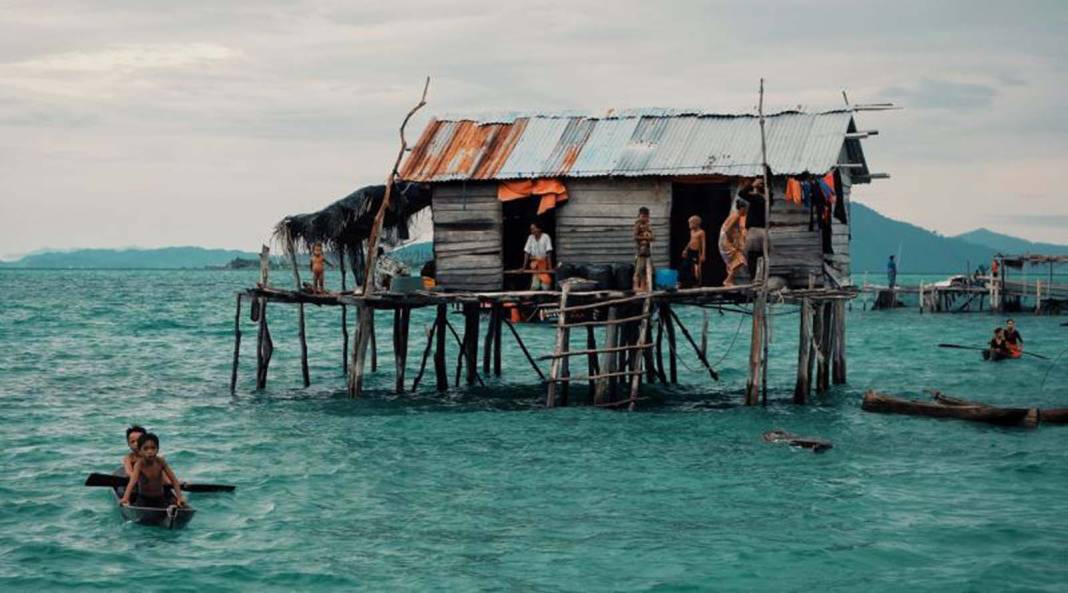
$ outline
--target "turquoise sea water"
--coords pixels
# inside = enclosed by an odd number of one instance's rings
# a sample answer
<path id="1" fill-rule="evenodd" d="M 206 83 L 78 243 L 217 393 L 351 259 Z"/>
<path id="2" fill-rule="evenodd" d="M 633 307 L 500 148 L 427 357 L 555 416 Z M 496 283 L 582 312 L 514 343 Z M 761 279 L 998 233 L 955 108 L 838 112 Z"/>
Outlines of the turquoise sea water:
<path id="1" fill-rule="evenodd" d="M 294 310 L 272 305 L 270 320 L 276 348 L 267 390 L 253 390 L 255 330 L 245 316 L 239 393 L 228 394 L 234 291 L 254 281 L 255 272 L 61 271 L 0 271 L 0 591 L 341 591 L 346 590 L 698 591 L 1068 591 L 1068 427 L 1004 429 L 951 421 L 862 413 L 860 397 L 868 387 L 918 396 L 928 387 L 996 403 L 1068 408 L 1068 359 L 1053 366 L 1033 359 L 983 365 L 975 352 L 935 349 L 936 342 L 982 343 L 997 319 L 986 315 L 919 315 L 913 310 L 849 313 L 849 382 L 802 408 L 790 404 L 796 362 L 797 316 L 786 306 L 775 309 L 769 407 L 739 408 L 749 332 L 736 315 L 712 315 L 710 349 L 723 377 L 715 384 L 692 361 L 680 369 L 683 386 L 657 391 L 658 400 L 633 414 L 580 407 L 543 410 L 543 392 L 513 342 L 505 341 L 505 379 L 471 391 L 393 396 L 388 317 L 379 322 L 380 371 L 370 378 L 371 396 L 354 402 L 344 395 L 337 310 L 308 308 L 312 387 L 301 388 Z M 123 524 L 107 490 L 82 487 L 87 472 L 111 472 L 124 452 L 123 428 L 134 421 L 148 426 L 162 437 L 162 450 L 183 480 L 236 483 L 236 494 L 192 494 L 197 516 L 184 532 Z M 1018 317 L 1029 350 L 1057 357 L 1068 346 L 1066 318 Z M 775 428 L 832 439 L 836 448 L 822 455 L 761 443 L 760 433 Z M 429 311 L 414 314 L 409 378 L 418 360 Z M 523 335 L 539 353 L 550 349 L 551 328 L 527 327 Z M 687 309 L 682 316 L 699 332 L 701 312 Z"/>

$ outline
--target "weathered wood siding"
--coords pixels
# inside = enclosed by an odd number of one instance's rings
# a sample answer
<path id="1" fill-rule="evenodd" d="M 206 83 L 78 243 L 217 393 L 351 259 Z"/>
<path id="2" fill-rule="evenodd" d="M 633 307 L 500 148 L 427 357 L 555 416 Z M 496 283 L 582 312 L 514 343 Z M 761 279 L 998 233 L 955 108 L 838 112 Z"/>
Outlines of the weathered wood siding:
<path id="1" fill-rule="evenodd" d="M 635 245 L 633 237 L 633 224 L 637 217 L 638 209 L 643 206 L 649 208 L 652 227 L 655 239 L 652 245 L 653 262 L 655 267 L 665 267 L 669 264 L 671 189 L 671 182 L 665 179 L 570 179 L 565 181 L 570 199 L 557 211 L 555 240 L 560 261 L 581 264 L 632 263 L 635 256 Z"/>
<path id="2" fill-rule="evenodd" d="M 502 209 L 497 197 L 497 186 L 496 182 L 482 183 L 469 182 L 434 185 L 432 199 L 432 210 L 437 283 L 445 290 L 498 290 L 502 288 L 502 269 L 501 241 Z"/>

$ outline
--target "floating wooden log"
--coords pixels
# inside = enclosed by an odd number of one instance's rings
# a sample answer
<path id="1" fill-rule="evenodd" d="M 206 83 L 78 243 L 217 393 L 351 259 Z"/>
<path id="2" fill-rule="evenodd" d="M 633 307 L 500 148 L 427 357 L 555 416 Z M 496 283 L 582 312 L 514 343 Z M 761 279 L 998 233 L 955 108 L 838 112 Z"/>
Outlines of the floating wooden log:
<path id="1" fill-rule="evenodd" d="M 1028 408 L 1034 414 L 1029 414 L 1023 425 L 1034 426 L 1040 423 L 1057 424 L 1063 424 L 1068 423 L 1068 408 L 1052 409 L 1048 409 Z M 932 396 L 937 403 L 947 406 L 963 407 L 966 406 L 979 406 L 997 409 L 1002 409 L 985 403 L 953 397 L 945 394 L 937 390 L 931 390 Z"/>
<path id="2" fill-rule="evenodd" d="M 808 449 L 816 453 L 821 453 L 833 448 L 833 444 L 828 440 L 820 438 L 799 436 L 782 430 L 773 430 L 762 434 L 762 441 L 769 443 L 785 443 L 791 446 Z"/>
<path id="3" fill-rule="evenodd" d="M 862 409 L 869 412 L 912 415 L 942 418 L 953 418 L 1002 426 L 1013 426 L 1028 425 L 1028 415 L 1035 412 L 1026 408 L 997 408 L 978 405 L 945 405 L 937 403 L 901 399 L 871 390 L 866 393 L 863 400 Z"/>

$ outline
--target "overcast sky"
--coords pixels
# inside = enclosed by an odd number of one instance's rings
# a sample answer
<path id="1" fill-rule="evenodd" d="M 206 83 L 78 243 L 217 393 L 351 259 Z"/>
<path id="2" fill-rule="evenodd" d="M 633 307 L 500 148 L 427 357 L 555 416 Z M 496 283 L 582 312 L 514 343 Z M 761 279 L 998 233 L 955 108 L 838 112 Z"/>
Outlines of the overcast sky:
<path id="1" fill-rule="evenodd" d="M 736 112 L 754 108 L 759 77 L 765 77 L 771 104 L 839 107 L 843 88 L 854 102 L 895 101 L 903 111 L 857 114 L 860 127 L 881 130 L 864 145 L 871 168 L 893 177 L 857 188 L 853 196 L 886 214 L 950 235 L 983 226 L 1037 240 L 1068 243 L 1068 200 L 1061 193 L 1061 173 L 1068 171 L 1068 118 L 1063 89 L 1068 88 L 1068 2 L 843 1 L 823 2 L 511 2 L 154 2 L 128 0 L 84 2 L 0 2 L 0 256 L 52 248 L 194 245 L 255 249 L 284 214 L 314 210 L 362 185 L 382 182 L 396 154 L 398 121 L 418 97 L 424 75 L 433 77 L 428 108 L 413 124 L 413 139 L 431 113 L 485 110 L 681 106 Z"/>

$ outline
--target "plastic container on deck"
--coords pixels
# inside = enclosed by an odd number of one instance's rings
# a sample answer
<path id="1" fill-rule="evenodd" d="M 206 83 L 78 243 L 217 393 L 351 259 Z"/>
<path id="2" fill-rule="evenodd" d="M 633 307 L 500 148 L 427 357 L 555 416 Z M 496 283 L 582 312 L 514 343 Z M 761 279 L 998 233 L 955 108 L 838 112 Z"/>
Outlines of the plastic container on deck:
<path id="1" fill-rule="evenodd" d="M 678 270 L 662 268 L 655 270 L 654 283 L 656 289 L 676 289 L 678 286 Z"/>

